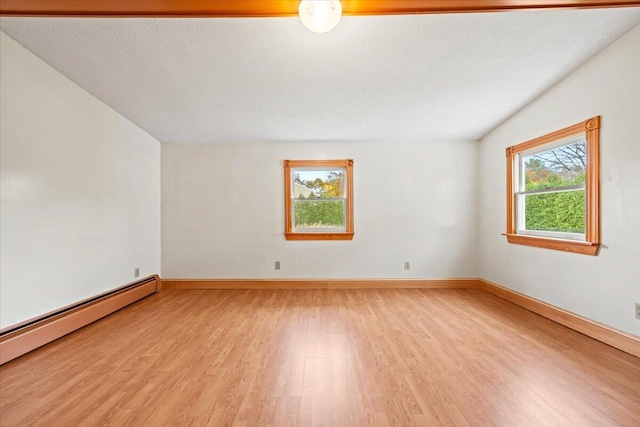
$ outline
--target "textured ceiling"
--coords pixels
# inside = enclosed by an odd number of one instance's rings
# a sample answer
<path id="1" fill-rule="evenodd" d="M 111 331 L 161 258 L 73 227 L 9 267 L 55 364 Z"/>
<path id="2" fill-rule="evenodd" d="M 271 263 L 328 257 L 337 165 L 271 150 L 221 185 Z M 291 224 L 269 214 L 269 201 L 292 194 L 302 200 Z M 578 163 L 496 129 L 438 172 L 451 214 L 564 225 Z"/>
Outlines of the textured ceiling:
<path id="1" fill-rule="evenodd" d="M 171 19 L 120 19 L 2 18 L 0 29 L 88 91 L 163 142 L 344 141 L 458 140 L 479 138 L 640 22 L 640 8 L 617 9 L 466 14 L 344 17 L 336 29 L 320 36 L 305 29 L 296 18 Z"/>

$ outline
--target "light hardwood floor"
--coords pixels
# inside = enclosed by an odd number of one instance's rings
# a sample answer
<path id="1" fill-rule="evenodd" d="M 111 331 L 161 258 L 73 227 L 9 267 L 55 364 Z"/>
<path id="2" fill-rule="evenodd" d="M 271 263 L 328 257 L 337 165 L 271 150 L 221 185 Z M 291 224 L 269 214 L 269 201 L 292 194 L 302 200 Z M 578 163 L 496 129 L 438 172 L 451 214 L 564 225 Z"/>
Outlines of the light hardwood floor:
<path id="1" fill-rule="evenodd" d="M 0 422 L 1 426 L 160 425 L 206 425 L 217 426 L 292 425 L 355 426 L 359 425 L 536 426 L 640 425 L 640 360 L 479 290 L 407 289 L 376 290 L 164 290 L 0 368 Z"/>

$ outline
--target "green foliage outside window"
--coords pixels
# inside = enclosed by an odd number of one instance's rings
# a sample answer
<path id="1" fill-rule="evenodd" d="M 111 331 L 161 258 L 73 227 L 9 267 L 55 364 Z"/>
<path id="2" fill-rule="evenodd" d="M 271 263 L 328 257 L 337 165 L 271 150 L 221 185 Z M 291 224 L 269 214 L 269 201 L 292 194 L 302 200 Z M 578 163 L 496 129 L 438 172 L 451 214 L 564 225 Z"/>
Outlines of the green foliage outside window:
<path id="1" fill-rule="evenodd" d="M 527 194 L 525 204 L 525 221 L 527 230 L 538 230 L 558 232 L 579 233 L 585 233 L 585 192 L 583 188 L 578 190 L 547 193 Z M 525 158 L 525 190 L 557 189 L 585 184 L 585 177 L 586 155 L 584 151 L 584 143 L 576 143 L 557 148 L 540 154 Z"/>
<path id="2" fill-rule="evenodd" d="M 295 228 L 340 228 L 344 227 L 344 205 L 342 201 L 324 201 L 320 200 L 307 200 L 295 202 Z"/>
<path id="3" fill-rule="evenodd" d="M 526 196 L 525 212 L 526 226 L 526 230 L 537 230 L 574 233 L 585 233 L 585 195 L 584 190 L 554 193 L 540 194 L 534 194 Z"/>
<path id="4" fill-rule="evenodd" d="M 325 199 L 340 199 L 344 197 L 344 173 L 340 171 L 328 171 L 325 179 L 319 178 L 312 180 L 302 180 L 298 174 L 294 179 L 296 183 L 305 187 L 312 191 L 306 199 L 302 194 L 296 197 L 294 204 L 294 218 L 295 228 L 341 228 L 345 226 L 345 219 L 344 204 L 342 200 L 322 200 Z"/>

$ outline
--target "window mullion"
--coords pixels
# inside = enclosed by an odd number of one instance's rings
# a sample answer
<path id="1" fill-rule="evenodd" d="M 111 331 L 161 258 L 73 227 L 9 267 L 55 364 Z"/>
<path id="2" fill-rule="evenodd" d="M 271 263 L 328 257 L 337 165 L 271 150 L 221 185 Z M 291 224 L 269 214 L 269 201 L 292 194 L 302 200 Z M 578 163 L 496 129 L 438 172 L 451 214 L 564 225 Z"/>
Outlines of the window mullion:
<path id="1" fill-rule="evenodd" d="M 506 148 L 507 166 L 507 242 L 592 255 L 597 255 L 600 244 L 600 169 L 599 159 L 600 117 L 596 116 L 582 122 L 531 140 Z"/>
<path id="2" fill-rule="evenodd" d="M 570 186 L 562 187 L 556 187 L 543 189 L 531 190 L 521 191 L 514 193 L 517 195 L 542 194 L 555 193 L 561 192 L 572 191 L 585 190 L 585 184 L 581 184 L 579 185 Z"/>

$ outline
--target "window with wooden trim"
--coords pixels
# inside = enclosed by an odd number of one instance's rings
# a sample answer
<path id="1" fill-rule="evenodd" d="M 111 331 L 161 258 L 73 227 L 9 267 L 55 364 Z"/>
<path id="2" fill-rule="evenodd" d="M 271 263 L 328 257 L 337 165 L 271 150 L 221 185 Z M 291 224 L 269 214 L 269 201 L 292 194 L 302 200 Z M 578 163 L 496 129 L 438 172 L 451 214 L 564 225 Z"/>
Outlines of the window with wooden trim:
<path id="1" fill-rule="evenodd" d="M 352 240 L 354 234 L 353 217 L 353 160 L 285 160 L 283 163 L 284 169 L 285 201 L 285 236 L 287 240 Z"/>
<path id="2" fill-rule="evenodd" d="M 583 122 L 535 139 L 507 148 L 507 241 L 512 243 L 592 255 L 597 255 L 600 244 L 600 213 L 599 148 L 600 117 L 596 116 Z"/>

